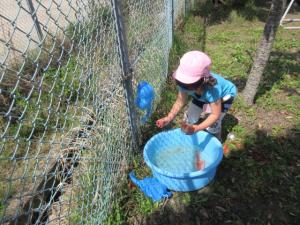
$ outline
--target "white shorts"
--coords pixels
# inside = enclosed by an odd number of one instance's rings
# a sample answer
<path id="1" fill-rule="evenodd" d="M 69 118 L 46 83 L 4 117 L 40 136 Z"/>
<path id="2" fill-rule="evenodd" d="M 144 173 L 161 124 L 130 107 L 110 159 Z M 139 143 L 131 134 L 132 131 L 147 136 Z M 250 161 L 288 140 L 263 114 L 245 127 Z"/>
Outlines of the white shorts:
<path id="1" fill-rule="evenodd" d="M 200 119 L 205 117 L 205 115 L 212 113 L 208 104 L 204 104 L 203 109 L 197 105 L 192 102 L 190 102 L 187 110 L 184 114 L 184 121 L 190 124 L 196 124 Z M 221 131 L 221 124 L 224 117 L 226 113 L 224 113 L 222 112 L 218 120 L 211 126 L 205 129 L 210 133 L 215 134 L 222 132 Z"/>

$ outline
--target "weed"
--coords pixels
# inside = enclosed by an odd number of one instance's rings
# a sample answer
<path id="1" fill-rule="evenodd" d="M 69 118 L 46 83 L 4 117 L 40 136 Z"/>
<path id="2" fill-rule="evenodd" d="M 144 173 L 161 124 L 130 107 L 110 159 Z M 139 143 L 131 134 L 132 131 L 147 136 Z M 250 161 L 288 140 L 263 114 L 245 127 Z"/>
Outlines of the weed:
<path id="1" fill-rule="evenodd" d="M 113 205 L 112 210 L 115 212 L 112 214 L 110 214 L 105 222 L 106 225 L 120 225 L 124 224 L 125 220 L 124 212 L 123 212 L 121 207 L 117 202 Z"/>
<path id="2" fill-rule="evenodd" d="M 271 135 L 272 133 L 273 136 L 277 136 L 280 135 L 280 134 L 284 129 L 285 128 L 281 125 L 276 125 L 274 126 L 273 126 Z"/>

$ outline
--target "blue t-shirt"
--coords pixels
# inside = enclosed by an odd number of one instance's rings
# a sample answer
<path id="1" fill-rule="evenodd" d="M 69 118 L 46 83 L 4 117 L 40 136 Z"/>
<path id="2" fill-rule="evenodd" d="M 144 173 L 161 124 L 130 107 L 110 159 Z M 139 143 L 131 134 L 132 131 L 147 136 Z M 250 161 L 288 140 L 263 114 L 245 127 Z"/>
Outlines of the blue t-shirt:
<path id="1" fill-rule="evenodd" d="M 215 102 L 220 99 L 224 98 L 225 96 L 236 97 L 237 93 L 237 90 L 235 85 L 230 81 L 217 74 L 211 72 L 212 76 L 217 79 L 217 84 L 212 87 L 206 87 L 202 94 L 203 95 L 197 95 L 195 91 L 191 90 L 184 89 L 180 87 L 179 86 L 179 91 L 184 92 L 196 99 L 203 102 L 210 103 Z"/>

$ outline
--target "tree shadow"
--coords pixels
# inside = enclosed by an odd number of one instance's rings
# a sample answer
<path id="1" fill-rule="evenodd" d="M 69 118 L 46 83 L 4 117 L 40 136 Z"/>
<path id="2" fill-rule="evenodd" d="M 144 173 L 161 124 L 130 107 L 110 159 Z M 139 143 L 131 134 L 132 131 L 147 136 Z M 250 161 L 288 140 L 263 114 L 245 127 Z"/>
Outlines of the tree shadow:
<path id="1" fill-rule="evenodd" d="M 247 80 L 247 77 L 236 77 L 232 79 L 232 81 L 236 86 L 238 90 L 238 92 L 240 92 L 245 88 Z M 248 71 L 247 74 L 249 74 Z"/>
<path id="2" fill-rule="evenodd" d="M 227 113 L 223 119 L 222 124 L 222 130 L 221 137 L 222 141 L 226 140 L 226 138 L 228 135 L 232 130 L 238 123 L 238 120 L 234 115 Z"/>
<path id="3" fill-rule="evenodd" d="M 236 1 L 230 4 L 220 5 L 217 8 L 212 1 L 202 1 L 198 4 L 194 13 L 204 17 L 208 19 L 208 25 L 212 25 L 221 23 L 224 21 L 229 19 L 233 11 L 236 11 L 237 15 L 247 20 L 253 21 L 253 20 L 257 19 L 260 21 L 265 22 L 268 16 L 271 1 L 261 1 L 258 0 L 254 1 Z"/>
<path id="4" fill-rule="evenodd" d="M 282 80 L 285 74 L 289 74 L 292 78 L 293 79 L 297 79 L 298 75 L 299 77 L 300 66 L 296 59 L 300 57 L 300 51 L 293 53 L 274 51 L 272 52 L 271 53 L 270 58 L 264 73 L 262 77 L 262 79 L 259 85 L 257 93 L 255 97 L 255 101 L 267 92 L 271 90 L 274 85 Z M 290 94 L 295 93 L 300 94 L 295 90 L 290 89 L 292 88 L 287 87 L 283 87 L 284 88 L 282 89 Z"/>
<path id="5" fill-rule="evenodd" d="M 287 93 L 288 96 L 300 96 L 300 92 L 293 88 L 288 87 L 284 87 L 282 90 Z"/>
<path id="6" fill-rule="evenodd" d="M 139 224 L 148 225 L 183 224 L 187 225 L 210 224 L 285 224 L 294 225 L 299 224 L 300 218 L 299 207 L 300 209 L 300 186 L 299 177 L 300 171 L 299 166 L 300 150 L 300 128 L 294 127 L 282 135 L 276 136 L 272 136 L 263 130 L 258 130 L 252 135 L 246 138 L 246 142 L 241 149 L 231 152 L 223 160 L 219 167 L 214 181 L 201 190 L 182 194 L 179 194 L 177 198 L 173 197 L 165 206 L 154 212 L 142 219 Z M 188 201 L 183 202 L 180 196 L 184 196 Z"/>
<path id="7" fill-rule="evenodd" d="M 286 52 L 274 51 L 270 53 L 270 58 L 263 74 L 262 79 L 259 85 L 258 90 L 255 96 L 255 101 L 262 96 L 267 92 L 271 90 L 274 85 L 281 81 L 284 77 L 284 75 L 289 74 L 291 78 L 296 80 L 299 75 L 300 67 L 299 63 L 297 63 L 297 58 L 300 58 L 300 51 L 292 53 Z M 232 79 L 233 83 L 237 86 L 239 93 L 246 87 L 247 77 L 237 77 Z M 296 89 L 289 87 L 285 86 L 280 88 L 289 95 L 295 95 L 299 96 L 300 94 Z M 251 68 L 249 68 L 248 75 L 250 72 Z"/>

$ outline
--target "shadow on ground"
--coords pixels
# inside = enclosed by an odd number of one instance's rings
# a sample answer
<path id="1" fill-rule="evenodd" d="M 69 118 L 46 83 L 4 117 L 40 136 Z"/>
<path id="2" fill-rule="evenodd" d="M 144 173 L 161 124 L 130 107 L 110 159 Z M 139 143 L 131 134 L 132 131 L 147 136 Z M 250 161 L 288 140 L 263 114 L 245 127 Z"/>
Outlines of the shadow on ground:
<path id="1" fill-rule="evenodd" d="M 232 1 L 225 5 L 221 4 L 217 7 L 210 1 L 201 1 L 196 8 L 197 8 L 196 13 L 201 16 L 206 17 L 209 25 L 219 24 L 226 20 L 230 18 L 232 12 L 235 11 L 238 15 L 247 20 L 252 21 L 256 19 L 263 22 L 266 22 L 270 8 L 271 4 L 271 0 L 262 1 L 260 0 L 245 0 L 243 1 Z M 292 6 L 289 11 L 289 15 L 296 14 L 300 11 L 300 4 L 295 2 Z M 287 5 L 282 8 L 286 11 Z"/>
<path id="2" fill-rule="evenodd" d="M 299 63 L 296 63 L 298 57 L 300 60 L 300 51 L 293 53 L 275 51 L 271 53 L 269 62 L 268 63 L 259 86 L 258 91 L 255 97 L 255 100 L 270 90 L 271 90 L 274 85 L 282 80 L 284 75 L 288 73 L 291 77 L 291 78 L 296 80 L 299 75 L 300 67 Z M 283 88 L 288 92 L 294 92 L 295 90 L 294 91 L 287 87 Z"/>
<path id="3" fill-rule="evenodd" d="M 261 1 L 255 0 L 257 1 L 235 1 L 235 3 L 227 4 L 224 5 L 222 4 L 217 7 L 210 1 L 203 1 L 199 3 L 197 7 L 196 14 L 199 14 L 201 16 L 206 17 L 209 25 L 213 25 L 216 24 L 221 23 L 229 18 L 233 10 L 235 10 L 239 16 L 251 21 L 255 19 L 259 19 L 261 21 L 265 22 L 267 18 L 269 9 L 270 7 L 271 1 Z"/>
<path id="4" fill-rule="evenodd" d="M 226 140 L 227 136 L 238 123 L 238 119 L 233 115 L 229 113 L 227 113 L 223 119 L 222 124 L 222 133 L 221 138 L 222 136 L 222 141 Z"/>
<path id="5" fill-rule="evenodd" d="M 262 79 L 259 85 L 257 93 L 255 97 L 255 100 L 262 96 L 267 92 L 271 90 L 274 85 L 282 81 L 284 77 L 284 75 L 289 74 L 291 78 L 296 80 L 299 74 L 300 68 L 299 63 L 296 63 L 298 58 L 300 59 L 300 52 L 288 53 L 289 52 L 272 51 L 270 57 L 270 59 L 264 72 L 262 76 Z M 243 90 L 247 82 L 247 78 L 241 77 L 232 80 L 237 87 L 239 92 Z M 294 94 L 299 95 L 298 91 L 292 88 L 288 87 L 283 87 L 283 91 L 284 91 L 290 95 Z M 249 68 L 249 73 L 251 68 Z"/>
<path id="6" fill-rule="evenodd" d="M 246 138 L 247 141 L 241 149 L 230 153 L 222 162 L 218 170 L 214 181 L 209 185 L 199 191 L 181 194 L 169 200 L 165 207 L 151 214 L 144 218 L 140 218 L 137 224 L 150 225 L 164 225 L 166 224 L 179 225 L 232 224 L 280 224 L 298 225 L 300 221 L 300 181 L 299 177 L 300 171 L 300 145 L 299 141 L 300 135 L 300 129 L 295 127 L 288 132 L 283 136 L 271 136 L 263 130 L 256 130 L 255 134 Z"/>

